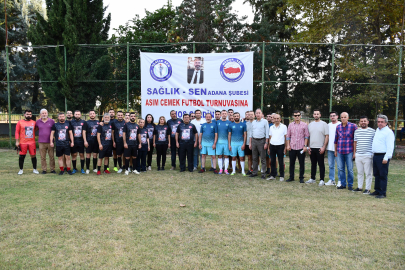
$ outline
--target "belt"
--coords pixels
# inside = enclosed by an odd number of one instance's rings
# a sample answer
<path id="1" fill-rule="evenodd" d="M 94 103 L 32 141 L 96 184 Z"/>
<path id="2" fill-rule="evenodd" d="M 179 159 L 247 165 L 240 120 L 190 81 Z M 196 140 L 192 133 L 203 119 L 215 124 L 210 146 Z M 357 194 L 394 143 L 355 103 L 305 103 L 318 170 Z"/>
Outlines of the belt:
<path id="1" fill-rule="evenodd" d="M 261 140 L 266 138 L 253 138 L 252 136 L 252 139 L 257 140 Z"/>
<path id="2" fill-rule="evenodd" d="M 381 155 L 385 155 L 387 153 L 375 153 L 373 154 L 377 156 Z"/>

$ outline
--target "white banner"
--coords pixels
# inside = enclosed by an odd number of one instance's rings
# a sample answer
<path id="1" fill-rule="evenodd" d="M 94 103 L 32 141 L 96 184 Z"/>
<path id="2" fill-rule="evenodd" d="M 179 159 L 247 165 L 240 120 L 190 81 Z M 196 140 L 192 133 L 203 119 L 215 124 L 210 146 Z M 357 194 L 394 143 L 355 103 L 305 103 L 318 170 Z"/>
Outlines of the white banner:
<path id="1" fill-rule="evenodd" d="M 182 114 L 193 112 L 197 109 L 201 110 L 204 118 L 207 113 L 215 114 L 215 110 L 231 109 L 241 114 L 241 118 L 244 118 L 245 111 L 252 110 L 253 100 L 253 52 L 229 53 L 176 54 L 160 53 L 141 53 L 141 80 L 142 114 L 143 118 L 150 112 L 154 117 L 156 123 L 160 116 L 164 116 L 169 119 L 171 110 L 176 110 L 178 118 L 182 118 Z"/>

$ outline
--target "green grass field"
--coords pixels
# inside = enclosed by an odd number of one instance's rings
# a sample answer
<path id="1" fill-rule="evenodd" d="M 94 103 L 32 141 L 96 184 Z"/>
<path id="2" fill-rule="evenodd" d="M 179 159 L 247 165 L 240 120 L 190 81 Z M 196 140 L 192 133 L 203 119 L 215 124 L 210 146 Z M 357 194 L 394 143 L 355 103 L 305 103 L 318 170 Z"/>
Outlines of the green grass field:
<path id="1" fill-rule="evenodd" d="M 0 269 L 9 269 L 231 269 L 405 269 L 405 206 L 404 161 L 391 161 L 387 198 L 379 200 L 373 197 L 331 187 L 273 181 L 237 176 L 218 175 L 171 171 L 157 172 L 153 166 L 153 171 L 140 175 L 101 175 L 33 175 L 29 158 L 26 159 L 24 175 L 18 176 L 18 156 L 14 151 L 0 150 Z M 305 177 L 309 180 L 309 159 L 307 158 Z"/>

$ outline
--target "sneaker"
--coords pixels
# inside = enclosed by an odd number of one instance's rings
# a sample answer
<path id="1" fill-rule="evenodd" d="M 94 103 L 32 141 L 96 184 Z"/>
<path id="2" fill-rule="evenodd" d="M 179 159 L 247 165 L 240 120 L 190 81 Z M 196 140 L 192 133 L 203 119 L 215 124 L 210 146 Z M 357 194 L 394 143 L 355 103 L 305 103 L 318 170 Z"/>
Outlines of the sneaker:
<path id="1" fill-rule="evenodd" d="M 103 173 L 107 174 L 111 174 L 109 170 L 108 169 L 103 171 L 105 172 Z"/>
<path id="2" fill-rule="evenodd" d="M 233 175 L 232 176 L 236 174 L 237 173 L 233 172 L 229 175 Z"/>
<path id="3" fill-rule="evenodd" d="M 46 174 L 47 172 L 46 171 L 42 171 L 41 175 L 42 174 Z"/>
<path id="4" fill-rule="evenodd" d="M 120 172 L 121 174 L 123 170 L 121 168 L 116 172 L 120 174 Z"/>
<path id="5" fill-rule="evenodd" d="M 100 176 L 101 175 L 101 171 L 97 171 L 97 175 Z"/>
<path id="6" fill-rule="evenodd" d="M 213 172 L 214 174 L 218 174 L 220 173 L 216 170 L 214 170 Z"/>
<path id="7" fill-rule="evenodd" d="M 301 183 L 305 183 L 304 180 L 300 180 L 299 182 Z"/>
<path id="8" fill-rule="evenodd" d="M 273 176 L 271 176 L 266 179 L 266 180 L 271 181 L 269 180 L 274 180 L 276 178 Z"/>
<path id="9" fill-rule="evenodd" d="M 215 168 L 210 168 L 209 171 L 215 171 Z"/>
<path id="10" fill-rule="evenodd" d="M 161 170 L 164 171 L 166 169 L 163 167 L 161 167 Z"/>
<path id="11" fill-rule="evenodd" d="M 99 171 L 96 169 L 94 169 L 93 172 L 96 173 Z"/>
<path id="12" fill-rule="evenodd" d="M 331 186 L 335 185 L 335 182 L 332 180 L 330 180 L 326 183 L 324 184 L 327 186 Z"/>
<path id="13" fill-rule="evenodd" d="M 378 195 L 374 198 L 383 199 L 381 198 L 386 198 L 386 195 Z"/>
<path id="14" fill-rule="evenodd" d="M 132 171 L 131 168 L 128 168 L 129 173 L 133 172 Z"/>
<path id="15" fill-rule="evenodd" d="M 113 170 L 117 172 L 118 172 L 118 168 L 116 167 L 115 166 Z"/>
<path id="16" fill-rule="evenodd" d="M 158 166 L 157 171 L 160 171 L 160 167 L 159 168 Z"/>
<path id="17" fill-rule="evenodd" d="M 33 172 L 35 174 L 39 174 L 38 170 L 34 169 Z"/>
<path id="18" fill-rule="evenodd" d="M 198 172 L 200 173 L 204 173 L 205 172 L 205 168 L 200 168 L 202 169 Z"/>
<path id="19" fill-rule="evenodd" d="M 152 171 L 151 166 L 148 166 L 147 170 L 151 171 L 151 169 Z"/>
<path id="20" fill-rule="evenodd" d="M 197 171 L 197 167 L 195 167 L 194 166 L 193 171 Z"/>
<path id="21" fill-rule="evenodd" d="M 228 170 L 226 170 L 223 172 L 227 175 L 229 175 L 229 174 Z"/>
<path id="22" fill-rule="evenodd" d="M 129 170 L 126 170 L 125 173 L 125 175 L 129 175 L 130 171 L 129 173 Z"/>
<path id="23" fill-rule="evenodd" d="M 316 182 L 316 180 L 312 179 L 310 179 L 304 183 L 309 184 L 317 183 Z"/>
<path id="24" fill-rule="evenodd" d="M 266 179 L 265 174 L 264 172 L 261 176 L 261 179 L 265 180 Z"/>
<path id="25" fill-rule="evenodd" d="M 357 188 L 351 191 L 355 192 L 361 192 L 364 190 Z"/>
<path id="26" fill-rule="evenodd" d="M 242 173 L 242 176 L 246 176 L 246 173 Z"/>
<path id="27" fill-rule="evenodd" d="M 346 189 L 346 186 L 340 186 L 338 187 L 336 188 L 338 189 Z"/>
<path id="28" fill-rule="evenodd" d="M 85 174 L 85 173 L 84 169 L 81 169 L 81 173 L 84 174 Z"/>
<path id="29" fill-rule="evenodd" d="M 138 175 L 141 174 L 135 169 L 131 172 Z"/>
<path id="30" fill-rule="evenodd" d="M 341 181 L 338 181 L 337 187 L 340 187 L 341 185 Z"/>
<path id="31" fill-rule="evenodd" d="M 218 174 L 222 174 L 223 172 L 223 170 L 221 168 Z"/>
<path id="32" fill-rule="evenodd" d="M 321 179 L 318 185 L 321 186 L 325 185 L 324 181 L 322 180 Z"/>
<path id="33" fill-rule="evenodd" d="M 74 174 L 78 171 L 75 169 L 72 169 L 74 170 L 70 172 L 73 174 Z"/>
<path id="34" fill-rule="evenodd" d="M 249 171 L 245 174 L 250 175 L 252 174 L 252 171 Z"/>
<path id="35" fill-rule="evenodd" d="M 70 170 L 66 172 L 70 175 L 73 175 L 74 173 Z"/>
<path id="36" fill-rule="evenodd" d="M 280 177 L 279 181 L 284 181 L 284 177 Z"/>
<path id="37" fill-rule="evenodd" d="M 293 182 L 295 180 L 290 178 L 285 181 L 287 182 Z"/>
<path id="38" fill-rule="evenodd" d="M 63 175 L 64 173 L 64 171 L 60 171 L 59 174 L 59 175 Z"/>
<path id="39" fill-rule="evenodd" d="M 54 170 L 53 169 L 50 173 L 56 174 L 56 171 Z"/>
<path id="40" fill-rule="evenodd" d="M 370 190 L 365 189 L 363 193 L 365 195 L 369 195 L 370 194 Z"/>
<path id="41" fill-rule="evenodd" d="M 89 174 L 90 170 L 87 169 L 86 172 L 86 174 Z"/>
<path id="42" fill-rule="evenodd" d="M 349 186 L 348 189 L 349 191 L 353 191 L 353 187 Z"/>

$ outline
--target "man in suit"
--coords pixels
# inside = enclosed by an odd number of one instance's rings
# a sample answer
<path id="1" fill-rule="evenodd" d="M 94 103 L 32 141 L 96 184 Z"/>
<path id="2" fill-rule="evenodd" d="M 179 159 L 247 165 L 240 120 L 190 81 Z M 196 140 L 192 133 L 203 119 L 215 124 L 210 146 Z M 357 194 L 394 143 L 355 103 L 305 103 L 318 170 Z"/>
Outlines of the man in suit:
<path id="1" fill-rule="evenodd" d="M 195 84 L 202 84 L 204 81 L 204 72 L 205 71 L 201 70 L 201 63 L 202 65 L 201 57 L 195 57 L 194 64 L 194 69 L 188 69 L 187 81 L 190 85 L 190 83 Z"/>

